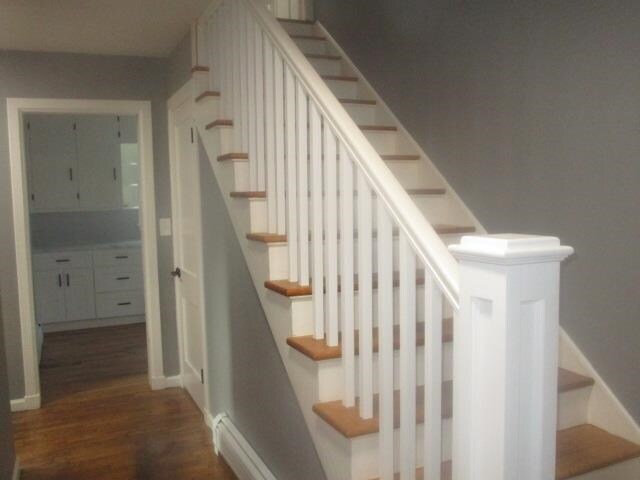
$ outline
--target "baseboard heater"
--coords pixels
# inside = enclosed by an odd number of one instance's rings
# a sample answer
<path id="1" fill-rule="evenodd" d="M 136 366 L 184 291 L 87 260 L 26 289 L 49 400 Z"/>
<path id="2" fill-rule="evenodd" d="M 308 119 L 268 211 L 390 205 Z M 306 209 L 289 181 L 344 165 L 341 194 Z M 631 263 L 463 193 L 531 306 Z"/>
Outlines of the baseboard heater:
<path id="1" fill-rule="evenodd" d="M 277 480 L 249 443 L 234 425 L 226 414 L 223 413 L 218 415 L 211 421 L 211 425 L 213 433 L 213 441 L 216 454 L 221 454 L 240 480 Z"/>

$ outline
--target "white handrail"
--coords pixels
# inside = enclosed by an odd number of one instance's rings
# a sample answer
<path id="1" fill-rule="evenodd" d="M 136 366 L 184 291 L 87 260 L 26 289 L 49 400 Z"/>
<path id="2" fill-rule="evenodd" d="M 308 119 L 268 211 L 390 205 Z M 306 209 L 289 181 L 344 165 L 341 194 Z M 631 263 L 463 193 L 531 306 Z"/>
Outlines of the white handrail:
<path id="1" fill-rule="evenodd" d="M 344 144 L 353 160 L 360 168 L 374 191 L 387 208 L 392 219 L 406 235 L 419 260 L 427 266 L 441 290 L 453 307 L 457 310 L 459 306 L 459 287 L 458 264 L 433 228 L 347 112 L 316 71 L 276 19 L 265 7 L 256 0 L 241 0 L 253 11 L 263 28 L 297 78 L 304 86 L 309 95 L 315 102 L 322 115 L 330 124 L 339 140 Z"/>

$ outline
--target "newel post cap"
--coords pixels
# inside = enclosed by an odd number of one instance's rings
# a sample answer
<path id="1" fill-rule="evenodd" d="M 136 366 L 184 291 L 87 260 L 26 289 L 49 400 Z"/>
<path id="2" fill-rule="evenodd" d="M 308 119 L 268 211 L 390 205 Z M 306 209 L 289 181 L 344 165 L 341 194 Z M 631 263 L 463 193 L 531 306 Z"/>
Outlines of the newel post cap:
<path id="1" fill-rule="evenodd" d="M 571 255 L 574 251 L 573 247 L 561 245 L 558 237 L 515 234 L 494 234 L 492 235 L 478 235 L 464 236 L 458 244 L 449 246 L 449 249 L 458 260 L 503 265 L 511 265 L 541 263 L 560 262 Z"/>

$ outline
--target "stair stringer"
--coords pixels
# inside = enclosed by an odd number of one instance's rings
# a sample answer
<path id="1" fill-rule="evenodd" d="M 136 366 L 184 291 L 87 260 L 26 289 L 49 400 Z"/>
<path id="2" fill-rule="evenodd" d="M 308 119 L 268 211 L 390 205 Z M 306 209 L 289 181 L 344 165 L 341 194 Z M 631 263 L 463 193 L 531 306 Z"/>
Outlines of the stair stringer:
<path id="1" fill-rule="evenodd" d="M 219 145 L 224 142 L 222 136 L 230 134 L 231 126 L 206 130 L 205 126 L 211 119 L 211 108 L 207 109 L 204 105 L 197 105 L 195 116 L 196 126 L 201 138 L 233 224 L 236 236 L 245 258 L 250 274 L 281 357 L 327 477 L 332 480 L 352 480 L 351 443 L 348 439 L 341 438 L 312 411 L 313 404 L 320 402 L 319 387 L 319 372 L 317 366 L 295 356 L 301 355 L 289 348 L 285 340 L 292 335 L 304 335 L 312 333 L 311 314 L 311 297 L 301 297 L 291 300 L 280 296 L 264 288 L 264 281 L 269 278 L 270 273 L 269 257 L 266 246 L 247 240 L 246 234 L 259 227 L 255 222 L 255 218 L 267 218 L 256 211 L 264 202 L 259 200 L 230 198 L 234 183 L 234 169 L 231 161 L 226 164 L 218 161 Z"/>
<path id="2" fill-rule="evenodd" d="M 559 343 L 560 355 L 560 367 L 594 378 L 595 383 L 588 401 L 588 422 L 605 430 L 640 445 L 640 427 L 612 391 L 579 348 L 565 330 L 561 326 Z M 421 161 L 426 163 L 430 172 L 436 175 L 438 183 L 446 188 L 447 192 L 456 203 L 460 205 L 480 235 L 488 232 L 451 186 L 427 154 L 406 129 L 393 112 L 340 45 L 320 22 L 316 22 L 315 27 L 320 35 L 324 36 L 337 55 L 341 56 L 351 74 L 357 77 L 367 92 L 384 110 L 385 114 L 410 144 L 414 151 L 419 153 Z"/>

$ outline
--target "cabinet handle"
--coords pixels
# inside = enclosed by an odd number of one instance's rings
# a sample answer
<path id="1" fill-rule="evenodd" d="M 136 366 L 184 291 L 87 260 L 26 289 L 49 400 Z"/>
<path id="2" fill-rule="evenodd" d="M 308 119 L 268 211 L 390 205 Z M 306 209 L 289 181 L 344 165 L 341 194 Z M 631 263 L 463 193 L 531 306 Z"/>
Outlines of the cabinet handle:
<path id="1" fill-rule="evenodd" d="M 128 280 L 131 278 L 128 276 L 124 276 L 126 277 L 117 277 L 116 280 Z"/>
<path id="2" fill-rule="evenodd" d="M 68 273 L 66 275 L 66 284 L 68 288 L 70 285 L 70 277 Z"/>
<path id="3" fill-rule="evenodd" d="M 130 257 L 127 255 L 121 255 L 119 256 L 115 256 L 116 259 L 126 259 Z"/>
<path id="4" fill-rule="evenodd" d="M 66 263 L 70 261 L 69 259 L 56 259 L 55 261 L 58 263 Z"/>
<path id="5" fill-rule="evenodd" d="M 131 305 L 131 302 L 122 302 L 117 304 L 118 306 L 122 306 Z"/>
<path id="6" fill-rule="evenodd" d="M 62 286 L 62 275 L 60 274 L 58 274 L 58 283 L 60 289 Z"/>
<path id="7" fill-rule="evenodd" d="M 73 181 L 73 169 L 71 168 L 69 168 L 69 177 L 70 181 Z"/>
<path id="8" fill-rule="evenodd" d="M 113 171 L 113 179 L 114 181 L 117 180 L 117 176 L 116 169 L 114 166 Z"/>

